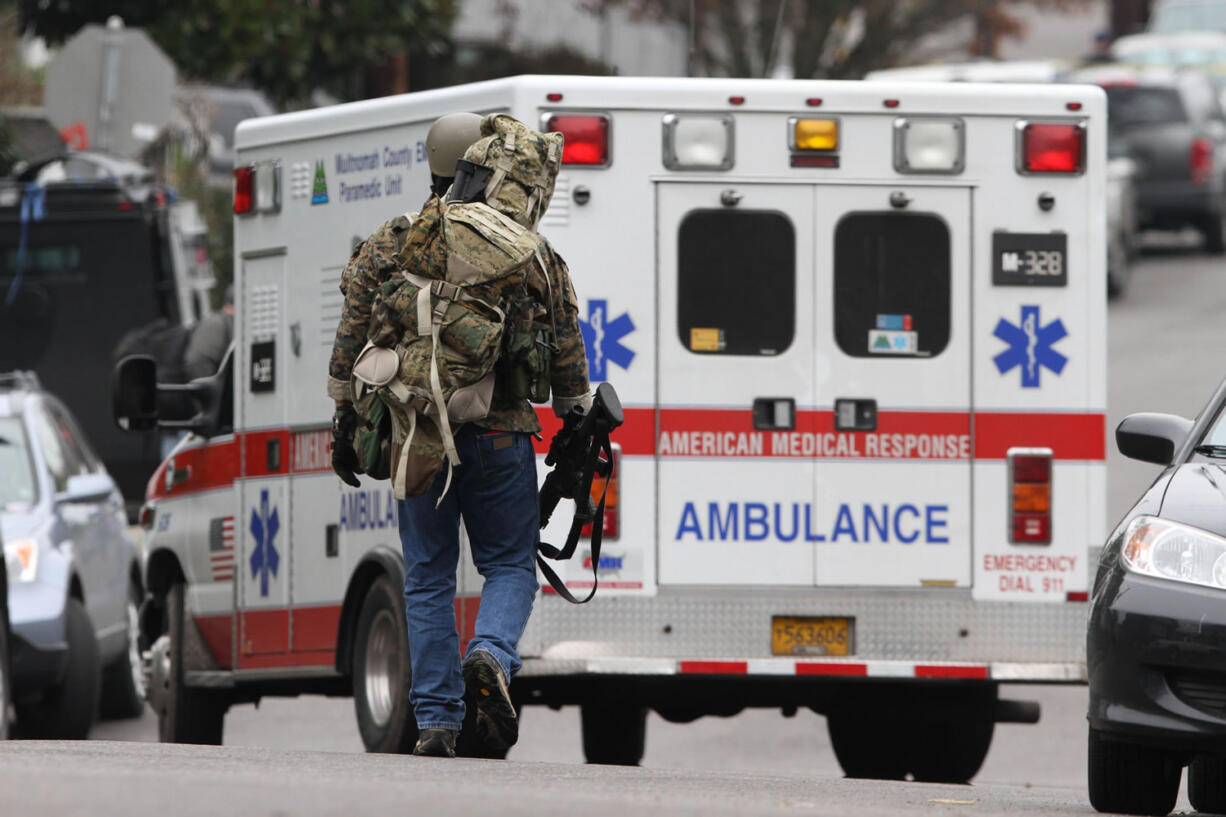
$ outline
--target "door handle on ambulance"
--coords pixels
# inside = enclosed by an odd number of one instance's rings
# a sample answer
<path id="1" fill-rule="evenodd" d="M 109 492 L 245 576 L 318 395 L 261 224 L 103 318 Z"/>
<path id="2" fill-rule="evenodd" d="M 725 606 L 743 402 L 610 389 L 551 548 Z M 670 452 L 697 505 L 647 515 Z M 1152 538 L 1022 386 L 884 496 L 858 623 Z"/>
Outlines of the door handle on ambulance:
<path id="1" fill-rule="evenodd" d="M 755 430 L 794 430 L 796 425 L 795 410 L 795 400 L 791 398 L 755 398 L 752 409 L 753 415 L 753 422 Z"/>

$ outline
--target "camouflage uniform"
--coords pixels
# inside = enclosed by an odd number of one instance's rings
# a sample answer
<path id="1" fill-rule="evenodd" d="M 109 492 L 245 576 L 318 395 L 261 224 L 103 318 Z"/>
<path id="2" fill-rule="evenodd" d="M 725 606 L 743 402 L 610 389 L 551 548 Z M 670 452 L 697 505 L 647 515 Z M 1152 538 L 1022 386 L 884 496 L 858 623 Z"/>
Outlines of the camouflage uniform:
<path id="1" fill-rule="evenodd" d="M 391 278 L 399 268 L 398 252 L 405 246 L 410 230 L 410 218 L 414 213 L 398 216 L 382 224 L 364 241 L 356 246 L 342 274 L 339 286 L 344 302 L 330 360 L 327 393 L 333 400 L 352 400 L 351 376 L 353 363 L 367 341 L 371 310 L 375 296 L 382 284 Z M 417 219 L 432 213 L 436 222 L 438 212 L 438 196 L 430 196 Z"/>

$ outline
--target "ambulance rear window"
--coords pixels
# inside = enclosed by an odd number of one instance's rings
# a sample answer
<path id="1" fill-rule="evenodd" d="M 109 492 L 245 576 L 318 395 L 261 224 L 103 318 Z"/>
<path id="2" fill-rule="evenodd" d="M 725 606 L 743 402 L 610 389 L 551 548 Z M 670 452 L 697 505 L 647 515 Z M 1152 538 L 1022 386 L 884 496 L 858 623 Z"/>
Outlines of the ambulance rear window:
<path id="1" fill-rule="evenodd" d="M 945 222 L 930 213 L 850 213 L 841 219 L 835 230 L 834 265 L 834 330 L 837 343 L 845 354 L 855 357 L 931 357 L 940 354 L 949 342 L 951 311 L 950 232 Z"/>
<path id="2" fill-rule="evenodd" d="M 692 352 L 735 355 L 781 355 L 792 343 L 795 325 L 795 232 L 789 217 L 777 211 L 723 210 L 692 210 L 680 223 L 678 241 L 678 330 L 681 343 Z"/>

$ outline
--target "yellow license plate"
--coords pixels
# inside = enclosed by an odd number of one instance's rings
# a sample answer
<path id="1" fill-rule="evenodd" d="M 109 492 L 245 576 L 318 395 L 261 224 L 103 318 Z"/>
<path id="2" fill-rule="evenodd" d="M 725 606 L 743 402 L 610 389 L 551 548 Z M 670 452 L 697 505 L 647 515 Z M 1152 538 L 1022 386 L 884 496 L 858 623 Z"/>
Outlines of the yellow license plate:
<path id="1" fill-rule="evenodd" d="M 846 656 L 854 653 L 852 619 L 841 617 L 804 617 L 776 616 L 772 618 L 771 635 L 772 654 L 791 656 Z"/>

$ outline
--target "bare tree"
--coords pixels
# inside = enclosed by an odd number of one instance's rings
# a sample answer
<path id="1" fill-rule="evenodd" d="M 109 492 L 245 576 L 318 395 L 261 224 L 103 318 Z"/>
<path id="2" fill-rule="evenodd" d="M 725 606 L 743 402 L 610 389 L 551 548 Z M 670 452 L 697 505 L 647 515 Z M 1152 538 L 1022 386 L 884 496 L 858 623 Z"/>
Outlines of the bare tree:
<path id="1" fill-rule="evenodd" d="M 971 22 L 974 34 L 967 53 L 976 56 L 997 56 L 1002 37 L 1016 36 L 1025 30 L 1012 10 L 1023 3 L 1061 10 L 1086 6 L 1088 0 L 756 0 L 585 0 L 584 6 L 597 14 L 613 6 L 624 6 L 634 16 L 680 22 L 691 31 L 691 74 L 754 77 L 770 76 L 781 64 L 783 39 L 790 43 L 790 74 L 798 78 L 858 78 L 870 69 L 894 66 L 907 57 L 923 39 L 960 22 Z"/>

